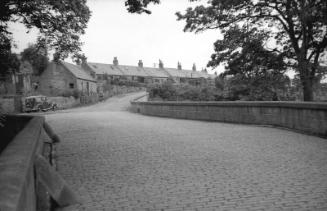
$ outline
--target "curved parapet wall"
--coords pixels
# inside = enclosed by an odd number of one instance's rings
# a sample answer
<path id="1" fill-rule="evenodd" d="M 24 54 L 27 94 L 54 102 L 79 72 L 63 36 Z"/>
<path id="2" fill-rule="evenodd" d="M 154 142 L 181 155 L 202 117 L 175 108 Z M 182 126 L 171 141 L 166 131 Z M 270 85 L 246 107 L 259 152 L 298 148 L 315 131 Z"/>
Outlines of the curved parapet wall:
<path id="1" fill-rule="evenodd" d="M 287 128 L 294 130 L 325 137 L 327 137 L 327 103 L 288 102 L 259 102 L 239 101 L 217 102 L 174 102 L 170 101 L 164 102 L 146 102 L 132 101 L 132 111 L 147 115 L 187 119 L 202 120 L 249 124 L 265 125 L 269 125 Z"/>
<path id="2" fill-rule="evenodd" d="M 41 144 L 40 138 L 41 130 L 43 127 L 44 117 L 12 116 L 7 118 L 15 118 L 16 122 L 20 119 L 30 119 L 26 126 L 20 131 L 2 152 L 0 156 L 0 210 L 16 211 L 21 210 L 36 210 L 35 182 L 34 165 L 33 166 L 34 156 Z"/>

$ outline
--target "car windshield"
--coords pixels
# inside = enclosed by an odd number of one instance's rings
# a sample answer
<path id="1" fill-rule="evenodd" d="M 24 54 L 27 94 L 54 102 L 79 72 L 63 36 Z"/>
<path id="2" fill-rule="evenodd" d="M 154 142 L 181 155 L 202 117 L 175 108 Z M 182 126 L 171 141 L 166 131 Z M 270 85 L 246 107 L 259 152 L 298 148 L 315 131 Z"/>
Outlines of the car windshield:
<path id="1" fill-rule="evenodd" d="M 25 99 L 26 104 L 27 103 L 29 103 L 35 100 L 32 98 L 29 99 Z"/>
<path id="2" fill-rule="evenodd" d="M 36 97 L 38 98 L 34 98 L 36 102 L 42 102 L 42 100 L 43 102 L 42 97 Z"/>
<path id="3" fill-rule="evenodd" d="M 26 106 L 29 107 L 33 107 L 35 103 L 35 98 L 29 98 L 31 99 L 26 99 L 25 102 Z"/>
<path id="4" fill-rule="evenodd" d="M 25 99 L 25 103 L 31 104 L 29 103 L 34 103 L 38 102 L 38 103 L 46 101 L 46 97 L 35 97 L 31 98 Z"/>

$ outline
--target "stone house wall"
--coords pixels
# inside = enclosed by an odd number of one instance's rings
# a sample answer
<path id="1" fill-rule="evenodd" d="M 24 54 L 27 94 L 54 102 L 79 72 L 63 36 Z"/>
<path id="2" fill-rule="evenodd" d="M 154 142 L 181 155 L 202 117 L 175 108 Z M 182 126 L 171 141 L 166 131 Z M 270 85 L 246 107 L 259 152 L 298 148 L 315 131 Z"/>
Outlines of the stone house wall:
<path id="1" fill-rule="evenodd" d="M 76 79 L 77 89 L 83 93 L 85 93 L 89 95 L 94 94 L 92 93 L 97 93 L 97 84 L 95 82 L 78 79 Z"/>
<path id="2" fill-rule="evenodd" d="M 168 80 L 168 78 L 158 77 L 148 77 L 146 78 L 145 79 L 145 83 L 147 84 L 158 83 L 162 83 Z"/>
<path id="3" fill-rule="evenodd" d="M 95 81 L 90 81 L 77 78 L 68 70 L 61 64 L 51 63 L 43 73 L 40 77 L 40 82 L 39 91 L 43 94 L 49 96 L 54 96 L 69 95 L 69 93 L 73 93 L 74 91 L 78 91 L 83 93 L 87 95 L 91 95 L 92 94 L 97 93 L 97 85 Z"/>
<path id="4" fill-rule="evenodd" d="M 66 69 L 63 65 L 54 63 L 50 63 L 40 77 L 40 81 L 39 90 L 42 94 L 50 96 L 57 96 L 62 95 L 66 92 L 77 90 L 77 81 L 73 74 L 66 70 Z"/>

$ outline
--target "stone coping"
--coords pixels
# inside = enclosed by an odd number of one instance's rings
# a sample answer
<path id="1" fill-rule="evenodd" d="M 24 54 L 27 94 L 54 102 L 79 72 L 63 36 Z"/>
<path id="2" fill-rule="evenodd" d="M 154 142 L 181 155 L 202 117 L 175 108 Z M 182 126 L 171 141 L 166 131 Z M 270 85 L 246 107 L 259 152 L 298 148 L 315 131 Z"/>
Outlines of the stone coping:
<path id="1" fill-rule="evenodd" d="M 33 168 L 34 156 L 40 141 L 40 137 L 45 119 L 44 117 L 34 117 L 30 116 L 31 120 L 26 125 L 14 138 L 3 151 L 0 156 L 0 211 L 4 210 L 8 211 L 15 210 L 21 210 L 23 209 L 30 210 L 26 207 L 27 203 L 35 203 L 35 201 L 28 201 L 34 197 L 29 195 L 34 195 L 34 182 L 30 184 L 33 179 L 34 181 L 34 170 Z M 26 116 L 22 116 L 22 118 L 26 118 Z"/>
<path id="2" fill-rule="evenodd" d="M 160 101 L 152 101 L 144 102 L 136 100 L 132 101 L 131 111 L 147 115 L 175 118 L 212 121 L 259 125 L 286 128 L 299 132 L 323 137 L 327 137 L 327 103 L 323 102 L 292 102 L 280 101 L 276 102 L 258 101 L 240 101 L 194 102 Z"/>
<path id="3" fill-rule="evenodd" d="M 310 109 L 327 110 L 327 103 L 323 102 L 297 102 L 291 101 L 293 102 L 287 101 L 243 101 L 211 101 L 203 102 L 205 101 L 200 102 L 180 101 L 152 101 L 144 102 L 136 101 L 139 99 L 143 97 L 145 96 L 143 96 L 139 98 L 138 98 L 131 102 L 132 104 L 147 105 L 157 105 L 180 106 L 207 106 L 230 107 L 280 107 L 287 108 L 306 109 Z"/>

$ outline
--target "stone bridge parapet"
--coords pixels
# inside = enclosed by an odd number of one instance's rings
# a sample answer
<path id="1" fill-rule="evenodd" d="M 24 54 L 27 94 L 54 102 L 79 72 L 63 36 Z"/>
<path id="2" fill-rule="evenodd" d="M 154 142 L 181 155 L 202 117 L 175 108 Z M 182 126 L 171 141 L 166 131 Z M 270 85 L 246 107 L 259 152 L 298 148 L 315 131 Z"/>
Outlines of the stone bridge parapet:
<path id="1" fill-rule="evenodd" d="M 305 102 L 282 102 L 250 101 L 235 101 L 213 102 L 176 102 L 172 101 L 158 102 L 157 101 L 141 102 L 136 99 L 130 103 L 132 104 L 131 110 L 143 114 L 148 115 L 186 119 L 213 121 L 247 124 L 266 125 L 281 127 L 291 129 L 297 131 L 320 136 L 327 137 L 327 103 Z"/>
<path id="2" fill-rule="evenodd" d="M 76 203 L 75 196 L 67 186 L 65 182 L 56 171 L 54 166 L 53 145 L 59 141 L 59 137 L 55 134 L 50 126 L 45 122 L 45 118 L 41 116 L 13 115 L 7 115 L 5 118 L 4 127 L 0 128 L 1 141 L 0 150 L 0 211 L 17 211 L 24 210 L 28 211 L 43 210 L 41 211 L 51 210 L 52 206 L 50 202 L 52 198 L 61 207 Z"/>

